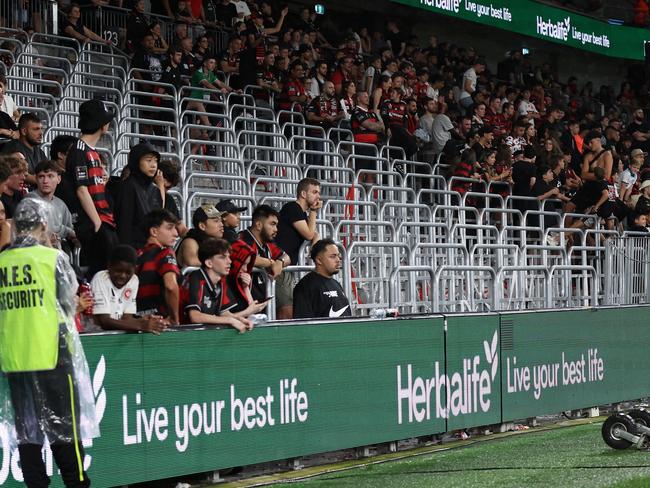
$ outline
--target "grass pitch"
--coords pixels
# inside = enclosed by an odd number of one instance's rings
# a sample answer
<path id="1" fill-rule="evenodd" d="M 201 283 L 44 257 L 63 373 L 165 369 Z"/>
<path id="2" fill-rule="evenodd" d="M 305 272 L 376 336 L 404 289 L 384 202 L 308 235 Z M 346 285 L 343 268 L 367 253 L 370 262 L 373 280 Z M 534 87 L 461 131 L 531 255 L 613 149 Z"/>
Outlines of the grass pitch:
<path id="1" fill-rule="evenodd" d="M 650 452 L 633 449 L 615 451 L 604 444 L 600 435 L 601 423 L 594 423 L 546 431 L 532 432 L 499 439 L 483 441 L 460 447 L 396 461 L 370 465 L 323 475 L 305 480 L 281 483 L 307 488 L 334 487 L 374 488 L 381 487 L 419 488 L 437 485 L 448 487 L 497 487 L 501 488 L 518 487 L 576 487 L 593 488 L 600 487 L 633 488 L 650 487 Z"/>

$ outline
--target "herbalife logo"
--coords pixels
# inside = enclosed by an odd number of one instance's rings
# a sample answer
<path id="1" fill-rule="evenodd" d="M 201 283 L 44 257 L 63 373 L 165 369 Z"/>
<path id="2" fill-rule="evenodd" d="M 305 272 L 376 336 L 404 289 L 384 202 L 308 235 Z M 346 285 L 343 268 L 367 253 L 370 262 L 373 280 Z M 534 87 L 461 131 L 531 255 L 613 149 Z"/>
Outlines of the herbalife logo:
<path id="1" fill-rule="evenodd" d="M 549 19 L 545 20 L 540 16 L 536 16 L 536 30 L 538 34 L 551 38 L 566 41 L 568 40 L 571 24 L 571 18 L 569 17 L 554 23 Z"/>
<path id="2" fill-rule="evenodd" d="M 398 424 L 430 420 L 433 414 L 437 418 L 447 418 L 460 415 L 490 411 L 492 386 L 498 371 L 498 331 L 495 331 L 491 340 L 483 341 L 484 357 L 478 354 L 472 357 L 462 358 L 462 371 L 453 372 L 450 377 L 450 372 L 444 372 L 445 367 L 438 360 L 434 363 L 431 377 L 414 376 L 411 364 L 406 365 L 404 373 L 401 365 L 397 365 L 397 382 Z"/>
<path id="3" fill-rule="evenodd" d="M 23 482 L 23 476 L 19 461 L 19 455 L 18 450 L 15 446 L 15 431 L 14 426 L 3 422 L 0 426 L 0 446 L 2 458 L 0 462 L 0 485 L 4 484 L 11 478 L 18 482 Z M 98 425 L 103 418 L 106 406 L 106 392 L 103 384 L 106 371 L 106 363 L 103 354 L 98 363 L 92 378 L 92 387 L 95 406 L 95 415 Z M 54 469 L 53 456 L 49 445 L 46 440 L 42 453 L 46 468 L 47 475 L 51 477 L 54 473 Z M 92 457 L 86 453 L 83 464 L 85 471 L 89 469 L 92 461 Z M 93 446 L 92 439 L 83 439 L 83 445 L 85 448 Z"/>

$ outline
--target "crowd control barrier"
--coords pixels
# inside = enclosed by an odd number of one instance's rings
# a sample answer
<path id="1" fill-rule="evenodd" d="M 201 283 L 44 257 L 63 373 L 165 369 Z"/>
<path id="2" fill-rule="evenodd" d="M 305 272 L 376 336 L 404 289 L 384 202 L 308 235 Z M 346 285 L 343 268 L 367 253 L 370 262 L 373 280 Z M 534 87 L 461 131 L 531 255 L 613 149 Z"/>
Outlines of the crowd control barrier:
<path id="1" fill-rule="evenodd" d="M 649 306 L 592 309 L 415 317 L 379 320 L 353 320 L 330 323 L 303 322 L 263 327 L 242 335 L 231 329 L 189 330 L 161 334 L 101 334 L 82 337 L 90 366 L 102 436 L 86 443 L 85 465 L 95 487 L 108 487 L 373 444 L 605 404 L 650 396 L 650 354 Z M 0 486 L 15 487 L 21 479 L 17 450 L 9 453 L 7 432 L 1 432 Z M 44 454 L 50 474 L 55 467 L 48 447 Z M 57 475 L 52 485 L 61 486 Z"/>

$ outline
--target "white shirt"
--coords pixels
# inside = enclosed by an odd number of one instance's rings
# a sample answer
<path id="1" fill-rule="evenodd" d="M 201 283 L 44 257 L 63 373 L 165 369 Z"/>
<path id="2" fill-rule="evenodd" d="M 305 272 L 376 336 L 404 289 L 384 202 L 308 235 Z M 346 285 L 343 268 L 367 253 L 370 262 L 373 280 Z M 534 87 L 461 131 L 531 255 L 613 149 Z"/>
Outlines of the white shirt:
<path id="1" fill-rule="evenodd" d="M 136 299 L 139 283 L 138 277 L 135 274 L 122 289 L 118 289 L 111 281 L 107 269 L 97 273 L 91 281 L 91 288 L 93 295 L 93 315 L 108 315 L 113 319 L 118 320 L 125 314 L 134 314 L 137 312 Z"/>
<path id="2" fill-rule="evenodd" d="M 538 111 L 533 103 L 529 101 L 523 100 L 522 100 L 519 105 L 517 113 L 518 113 L 518 116 L 525 116 L 529 114 L 529 112 L 537 113 Z"/>
<path id="3" fill-rule="evenodd" d="M 632 187 L 636 182 L 638 178 L 638 173 L 634 173 L 629 169 L 627 169 L 621 173 L 619 180 L 619 195 L 625 187 Z"/>
<path id="4" fill-rule="evenodd" d="M 5 94 L 2 104 L 0 106 L 0 111 L 7 113 L 13 120 L 14 116 L 14 112 L 17 110 L 17 106 L 11 95 Z"/>
<path id="5" fill-rule="evenodd" d="M 235 5 L 239 17 L 241 18 L 245 18 L 251 16 L 251 12 L 248 6 L 245 1 L 241 0 L 237 1 L 235 0 L 231 0 L 231 3 Z"/>
<path id="6" fill-rule="evenodd" d="M 476 90 L 477 76 L 476 72 L 473 67 L 470 68 L 464 73 L 461 87 L 462 89 L 459 100 L 460 99 L 471 97 L 471 93 L 465 91 L 466 81 L 470 81 L 470 85 L 473 92 Z"/>
<path id="7" fill-rule="evenodd" d="M 434 118 L 431 129 L 433 146 L 436 153 L 440 153 L 443 149 L 447 142 L 447 141 L 451 139 L 451 135 L 450 131 L 453 129 L 453 125 L 449 117 L 445 114 L 439 114 Z"/>

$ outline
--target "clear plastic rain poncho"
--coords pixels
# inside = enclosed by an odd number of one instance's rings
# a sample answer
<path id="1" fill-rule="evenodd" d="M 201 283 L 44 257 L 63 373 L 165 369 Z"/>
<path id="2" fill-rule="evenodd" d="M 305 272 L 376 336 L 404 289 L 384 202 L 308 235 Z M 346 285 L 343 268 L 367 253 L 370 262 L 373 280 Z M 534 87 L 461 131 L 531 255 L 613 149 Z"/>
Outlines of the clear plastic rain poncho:
<path id="1" fill-rule="evenodd" d="M 49 442 L 72 443 L 76 440 L 91 439 L 99 436 L 99 427 L 96 420 L 94 398 L 88 365 L 74 321 L 76 302 L 77 279 L 67 256 L 60 251 L 56 261 L 56 309 L 50 312 L 58 316 L 59 330 L 58 359 L 54 370 L 10 373 L 0 375 L 0 428 L 9 435 L 10 445 L 21 444 L 43 444 L 46 438 Z M 35 246 L 50 246 L 51 239 L 46 226 L 49 213 L 46 202 L 26 198 L 18 206 L 14 215 L 13 224 L 14 239 L 8 249 L 23 248 Z"/>

